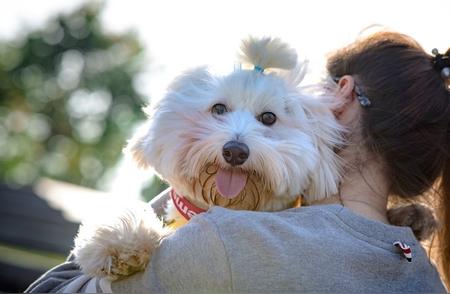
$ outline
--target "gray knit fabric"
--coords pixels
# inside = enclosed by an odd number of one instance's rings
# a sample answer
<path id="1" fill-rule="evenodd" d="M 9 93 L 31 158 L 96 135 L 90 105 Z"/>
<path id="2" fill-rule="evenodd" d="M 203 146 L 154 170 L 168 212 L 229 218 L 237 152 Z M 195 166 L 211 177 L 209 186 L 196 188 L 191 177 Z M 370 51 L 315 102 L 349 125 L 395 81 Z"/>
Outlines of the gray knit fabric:
<path id="1" fill-rule="evenodd" d="M 137 274 L 125 280 L 112 283 L 113 292 L 142 293 L 256 292 L 260 293 L 291 292 L 331 292 L 386 293 L 401 292 L 405 293 L 446 292 L 434 266 L 430 263 L 426 254 L 414 236 L 410 228 L 391 226 L 364 218 L 339 205 L 324 205 L 292 209 L 275 213 L 236 211 L 215 207 L 204 213 L 193 218 L 189 224 L 177 230 L 174 235 L 164 241 L 144 273 Z M 401 250 L 392 244 L 396 241 L 401 241 L 412 247 L 413 261 L 408 263 Z"/>

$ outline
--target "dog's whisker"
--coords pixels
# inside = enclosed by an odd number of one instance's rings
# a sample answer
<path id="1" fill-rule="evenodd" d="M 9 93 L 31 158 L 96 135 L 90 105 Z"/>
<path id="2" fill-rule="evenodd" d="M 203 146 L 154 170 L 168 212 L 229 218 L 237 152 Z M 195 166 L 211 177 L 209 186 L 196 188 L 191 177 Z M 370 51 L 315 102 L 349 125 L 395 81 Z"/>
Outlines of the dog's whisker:
<path id="1" fill-rule="evenodd" d="M 252 195 L 252 202 L 254 206 L 253 205 L 253 209 L 257 209 L 256 208 L 258 205 L 259 199 L 258 195 L 258 191 L 255 182 L 252 180 L 251 180 L 248 182 L 252 185 L 252 189 L 250 191 Z"/>
<path id="2" fill-rule="evenodd" d="M 257 210 L 256 209 L 259 205 L 261 199 L 260 198 L 260 193 L 256 184 L 253 179 L 250 179 L 249 182 L 253 185 L 252 194 L 252 199 L 253 199 L 255 204 L 253 209 Z"/>
<path id="3" fill-rule="evenodd" d="M 214 205 L 216 205 L 215 201 L 215 197 L 214 200 L 211 198 L 211 195 L 215 194 L 214 191 L 215 191 L 214 186 L 212 183 L 210 186 L 209 196 L 210 195 L 211 200 Z"/>
<path id="4" fill-rule="evenodd" d="M 217 197 L 217 192 L 216 190 L 214 194 L 213 192 L 213 203 L 216 205 L 218 205 L 218 203 L 216 203 Z"/>
<path id="5" fill-rule="evenodd" d="M 241 203 L 243 199 L 238 197 L 236 197 L 234 198 L 229 200 L 229 205 L 227 206 L 234 206 L 239 203 Z M 246 193 L 245 192 L 245 190 L 240 193 L 242 194 Z"/>
<path id="6" fill-rule="evenodd" d="M 254 210 L 257 210 L 261 201 L 261 195 L 258 190 L 257 192 L 256 190 L 256 200 L 257 198 L 256 204 L 254 208 Z"/>
<path id="7" fill-rule="evenodd" d="M 200 177 L 198 181 L 201 188 L 201 194 L 203 199 L 205 203 L 209 203 L 205 194 L 205 190 L 202 183 L 201 182 Z"/>

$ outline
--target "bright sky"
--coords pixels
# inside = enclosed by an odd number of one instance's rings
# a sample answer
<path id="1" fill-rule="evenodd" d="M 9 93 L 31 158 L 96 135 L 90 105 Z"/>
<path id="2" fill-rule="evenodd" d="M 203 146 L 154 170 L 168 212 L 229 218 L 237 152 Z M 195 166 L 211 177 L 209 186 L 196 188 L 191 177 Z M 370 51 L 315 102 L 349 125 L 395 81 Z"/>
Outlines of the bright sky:
<path id="1" fill-rule="evenodd" d="M 241 39 L 249 35 L 261 36 L 268 35 L 280 37 L 297 49 L 300 57 L 310 59 L 313 68 L 321 68 L 324 54 L 352 41 L 366 27 L 377 24 L 411 35 L 429 51 L 435 47 L 444 52 L 450 45 L 449 22 L 450 0 L 417 1 L 413 0 L 340 1 L 312 0 L 308 1 L 294 0 L 224 0 L 220 1 L 202 0 L 177 1 L 173 0 L 155 1 L 134 0 L 118 1 L 106 1 L 106 8 L 103 15 L 104 25 L 108 30 L 119 32 L 133 29 L 148 48 L 149 66 L 146 74 L 141 77 L 139 86 L 144 95 L 156 97 L 161 94 L 167 82 L 182 70 L 190 67 L 207 64 L 219 72 L 227 72 L 233 69 L 236 54 Z M 0 22 L 0 38 L 8 38 L 21 33 L 25 28 L 42 25 L 50 15 L 63 11 L 69 11 L 86 1 L 76 0 L 65 1 L 57 0 L 16 0 L 14 1 L 3 1 Z"/>
<path id="2" fill-rule="evenodd" d="M 241 39 L 249 35 L 270 35 L 280 37 L 296 48 L 301 56 L 311 60 L 313 67 L 320 67 L 324 54 L 355 39 L 359 32 L 368 26 L 379 24 L 413 36 L 429 51 L 435 47 L 443 51 L 450 45 L 449 22 L 450 0 L 421 1 L 415 0 L 338 1 L 326 0 L 224 0 L 220 1 L 202 0 L 177 1 L 173 0 L 155 1 L 133 0 L 122 1 L 107 0 L 103 16 L 105 27 L 109 30 L 119 32 L 133 29 L 148 48 L 151 74 L 141 78 L 142 91 L 147 95 L 156 96 L 160 94 L 167 81 L 182 70 L 190 67 L 207 64 L 219 72 L 226 72 L 232 69 Z M 15 0 L 2 3 L 3 14 L 0 19 L 0 38 L 12 37 L 27 28 L 42 25 L 51 14 L 63 11 L 69 11 L 86 1 L 82 0 L 61 1 L 57 0 Z"/>
<path id="3" fill-rule="evenodd" d="M 428 1 L 382 0 L 371 1 L 279 0 L 232 0 L 214 1 L 200 0 L 178 1 L 171 0 L 152 1 L 127 0 L 127 1 L 109 1 L 103 18 L 111 30 L 123 30 L 131 27 L 138 31 L 141 37 L 147 43 L 153 62 L 153 66 L 158 72 L 158 76 L 153 75 L 145 87 L 150 94 L 157 95 L 161 94 L 159 85 L 163 85 L 177 73 L 186 68 L 206 64 L 221 72 L 229 72 L 233 67 L 236 52 L 241 39 L 251 34 L 256 36 L 269 35 L 280 37 L 296 48 L 300 56 L 309 58 L 313 66 L 321 67 L 324 54 L 354 40 L 361 30 L 375 24 L 380 24 L 415 37 L 426 49 L 430 50 L 435 47 L 445 50 L 450 46 L 450 34 L 448 33 L 450 4 L 449 0 Z"/>

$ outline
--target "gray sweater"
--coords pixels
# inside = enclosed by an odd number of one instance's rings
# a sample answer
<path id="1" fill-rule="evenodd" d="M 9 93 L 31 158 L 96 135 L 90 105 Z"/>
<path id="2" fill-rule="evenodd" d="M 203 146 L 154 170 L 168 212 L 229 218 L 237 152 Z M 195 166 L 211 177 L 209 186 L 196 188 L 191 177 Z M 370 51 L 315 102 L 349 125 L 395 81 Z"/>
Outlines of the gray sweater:
<path id="1" fill-rule="evenodd" d="M 145 271 L 122 281 L 112 283 L 111 287 L 114 292 L 141 293 L 257 292 L 261 293 L 288 292 L 378 292 L 382 293 L 403 292 L 446 292 L 435 268 L 409 228 L 391 226 L 364 218 L 339 205 L 324 205 L 291 209 L 275 213 L 236 211 L 215 207 L 191 220 L 189 224 L 177 230 L 174 235 L 164 240 Z M 78 277 L 78 284 L 72 283 L 71 288 L 58 286 L 53 289 L 76 291 L 86 289 L 89 281 L 86 277 Z M 413 260 L 409 263 L 401 249 L 392 244 L 398 240 L 411 247 Z M 102 282 L 90 280 L 91 288 L 101 289 Z"/>

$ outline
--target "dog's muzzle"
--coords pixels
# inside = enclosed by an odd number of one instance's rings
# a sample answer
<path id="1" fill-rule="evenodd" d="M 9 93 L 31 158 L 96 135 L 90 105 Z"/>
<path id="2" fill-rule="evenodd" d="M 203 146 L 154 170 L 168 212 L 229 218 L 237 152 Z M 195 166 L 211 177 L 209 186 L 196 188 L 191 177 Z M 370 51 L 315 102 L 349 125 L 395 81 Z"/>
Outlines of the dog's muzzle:
<path id="1" fill-rule="evenodd" d="M 247 145 L 243 143 L 236 141 L 228 141 L 223 147 L 222 155 L 226 162 L 233 166 L 241 165 L 248 159 L 250 151 Z"/>

